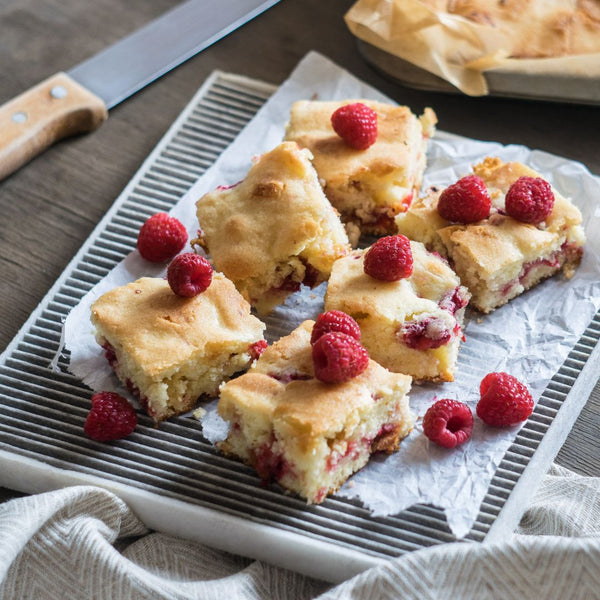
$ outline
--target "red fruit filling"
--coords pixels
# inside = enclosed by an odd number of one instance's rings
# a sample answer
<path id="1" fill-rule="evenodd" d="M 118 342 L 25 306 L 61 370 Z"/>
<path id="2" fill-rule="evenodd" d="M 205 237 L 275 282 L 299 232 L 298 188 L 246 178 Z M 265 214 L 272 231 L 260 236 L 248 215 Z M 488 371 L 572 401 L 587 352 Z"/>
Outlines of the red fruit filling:
<path id="1" fill-rule="evenodd" d="M 528 388 L 515 377 L 503 372 L 494 372 L 485 376 L 480 384 L 480 400 L 477 405 L 477 414 L 488 426 L 503 427 L 515 425 L 527 419 L 533 411 L 534 403 Z"/>
<path id="2" fill-rule="evenodd" d="M 433 442 L 445 448 L 452 448 L 463 443 L 470 438 L 473 427 L 473 415 L 470 408 L 466 404 L 450 399 L 442 399 L 435 402 L 426 412 L 423 421 L 423 430 L 425 435 Z"/>
<path id="3" fill-rule="evenodd" d="M 341 311 L 331 310 L 317 316 L 311 335 L 311 345 L 324 334 L 336 331 L 349 335 L 360 342 L 361 332 L 358 323 L 349 315 Z"/>
<path id="4" fill-rule="evenodd" d="M 331 471 L 346 462 L 350 462 L 358 459 L 363 452 L 376 453 L 376 452 L 385 451 L 389 452 L 390 445 L 388 441 L 390 437 L 395 438 L 398 434 L 400 427 L 399 423 L 387 423 L 381 426 L 375 437 L 363 437 L 360 441 L 354 440 L 347 441 L 346 449 L 344 453 L 333 450 L 327 459 L 326 464 L 326 470 Z"/>
<path id="5" fill-rule="evenodd" d="M 338 467 L 342 462 L 350 462 L 357 459 L 361 453 L 361 445 L 356 440 L 352 440 L 346 443 L 346 449 L 344 453 L 333 450 L 326 460 L 326 468 L 328 471 L 332 471 Z M 370 442 L 363 444 L 364 448 L 370 446 Z"/>
<path id="6" fill-rule="evenodd" d="M 491 199 L 484 182 L 479 176 L 469 175 L 459 180 L 445 189 L 439 197 L 437 209 L 441 217 L 449 221 L 467 224 L 483 220 L 489 216 L 491 207 Z"/>
<path id="7" fill-rule="evenodd" d="M 327 495 L 328 489 L 325 487 L 323 487 L 319 489 L 315 498 L 315 503 L 319 504 L 323 502 Z"/>
<path id="8" fill-rule="evenodd" d="M 312 354 L 315 376 L 319 380 L 328 383 L 339 383 L 347 381 L 361 374 L 368 367 L 369 359 L 367 351 L 356 339 L 346 334 L 338 332 L 331 332 L 325 334 L 318 339 L 312 347 Z"/>
<path id="9" fill-rule="evenodd" d="M 402 339 L 407 346 L 413 349 L 420 350 L 426 350 L 438 348 L 448 343 L 452 337 L 452 332 L 448 330 L 445 323 L 440 319 L 433 317 L 429 317 L 419 320 L 405 322 L 401 328 L 401 333 Z"/>
<path id="10" fill-rule="evenodd" d="M 293 465 L 286 460 L 281 453 L 274 453 L 271 444 L 263 444 L 255 453 L 255 468 L 260 478 L 265 482 L 272 480 L 276 481 L 289 474 L 294 475 L 294 470 Z"/>
<path id="11" fill-rule="evenodd" d="M 282 383 L 287 384 L 293 381 L 304 381 L 312 379 L 310 375 L 303 373 L 289 371 L 291 372 L 269 373 L 267 375 L 278 381 Z"/>
<path id="12" fill-rule="evenodd" d="M 182 250 L 188 239 L 187 231 L 182 223 L 177 219 L 165 213 L 156 213 L 149 218 L 141 227 L 138 235 L 137 244 L 138 250 L 143 258 L 151 262 L 166 262 L 171 259 Z"/>
<path id="13" fill-rule="evenodd" d="M 117 368 L 118 361 L 115 350 L 112 345 L 106 341 L 105 341 L 102 347 L 104 350 L 104 355 L 108 363 L 113 370 Z"/>
<path id="14" fill-rule="evenodd" d="M 288 292 L 293 293 L 300 290 L 301 285 L 304 285 L 312 289 L 323 280 L 320 272 L 304 260 L 301 259 L 305 269 L 303 279 L 300 281 L 294 278 L 298 275 L 294 273 L 289 274 L 278 286 L 274 286 L 270 291 L 274 293 L 279 292 Z"/>
<path id="15" fill-rule="evenodd" d="M 537 259 L 528 263 L 524 264 L 518 278 L 511 281 L 502 288 L 501 293 L 506 296 L 510 294 L 516 286 L 521 285 L 526 288 L 530 285 L 529 279 L 533 279 L 540 275 L 536 272 L 540 269 L 548 267 L 556 271 L 560 269 L 565 262 L 569 261 L 576 263 L 580 261 L 583 253 L 583 248 L 577 245 L 565 242 L 562 246 L 560 250 L 545 258 Z M 551 276 L 554 272 L 550 272 L 545 276 Z"/>
<path id="16" fill-rule="evenodd" d="M 520 221 L 530 224 L 537 224 L 545 220 L 547 216 L 551 213 L 554 205 L 555 199 L 552 189 L 549 183 L 541 178 L 537 178 L 524 176 L 517 179 L 510 187 L 505 198 L 505 210 L 508 215 Z"/>
<path id="17" fill-rule="evenodd" d="M 331 123 L 334 130 L 350 147 L 359 150 L 365 150 L 375 143 L 377 136 L 377 114 L 373 109 L 362 103 L 353 103 L 342 106 L 335 111 L 331 117 Z"/>
<path id="18" fill-rule="evenodd" d="M 249 351 L 251 358 L 253 361 L 258 359 L 266 349 L 268 346 L 267 340 L 259 340 L 249 346 Z"/>
<path id="19" fill-rule="evenodd" d="M 440 308 L 447 311 L 454 316 L 456 312 L 465 307 L 468 303 L 468 299 L 463 289 L 459 286 L 454 289 L 455 290 L 449 292 L 440 300 L 439 304 Z"/>
<path id="20" fill-rule="evenodd" d="M 382 237 L 373 244 L 365 254 L 364 259 L 364 272 L 375 279 L 387 281 L 396 281 L 411 276 L 413 269 L 413 260 L 410 242 L 404 235 L 398 235 Z"/>
<path id="21" fill-rule="evenodd" d="M 221 191 L 232 189 L 239 185 L 242 182 L 240 181 L 230 185 L 221 185 L 217 186 L 216 190 Z"/>
<path id="22" fill-rule="evenodd" d="M 320 272 L 307 262 L 303 260 L 302 261 L 305 267 L 305 273 L 302 282 L 302 284 L 312 289 L 319 283 L 323 280 L 322 279 Z"/>

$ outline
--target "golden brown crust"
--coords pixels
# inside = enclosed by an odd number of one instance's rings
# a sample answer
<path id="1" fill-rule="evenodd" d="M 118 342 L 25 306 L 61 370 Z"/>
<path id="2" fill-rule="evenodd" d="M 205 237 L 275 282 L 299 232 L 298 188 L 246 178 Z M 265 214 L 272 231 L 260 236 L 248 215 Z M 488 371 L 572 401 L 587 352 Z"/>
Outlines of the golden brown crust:
<path id="1" fill-rule="evenodd" d="M 558 239 L 552 231 L 538 229 L 534 226 L 516 222 L 513 218 L 502 215 L 496 215 L 492 220 L 493 226 L 487 222 L 470 226 L 456 225 L 445 227 L 438 232 L 440 237 L 455 264 L 459 261 L 473 265 L 483 277 L 489 277 L 499 271 L 509 268 L 512 264 L 520 262 L 525 258 L 531 260 L 543 254 L 550 248 L 558 250 Z M 519 275 L 517 270 L 514 276 Z"/>
<path id="2" fill-rule="evenodd" d="M 299 145 L 310 149 L 314 156 L 313 161 L 319 175 L 325 179 L 328 185 L 337 186 L 355 178 L 367 170 L 375 175 L 384 176 L 398 169 L 407 170 L 407 166 L 412 157 L 412 149 L 415 145 L 420 146 L 423 133 L 414 114 L 405 106 L 398 106 L 364 100 L 348 100 L 343 102 L 298 101 L 292 105 L 290 120 L 286 133 L 286 139 L 296 141 Z M 352 148 L 335 133 L 331 125 L 331 115 L 340 106 L 359 101 L 367 105 L 377 112 L 378 124 L 377 141 L 366 150 L 358 151 Z"/>
<path id="3" fill-rule="evenodd" d="M 128 356 L 142 367 L 149 376 L 153 376 L 184 361 L 200 349 L 212 346 L 216 348 L 240 340 L 249 344 L 261 338 L 265 325 L 250 314 L 250 307 L 237 291 L 231 282 L 219 273 L 214 273 L 212 282 L 206 291 L 192 298 L 183 298 L 174 294 L 165 279 L 144 277 L 127 285 L 116 288 L 102 295 L 92 306 L 92 321 L 110 343 L 119 345 Z"/>
<path id="4" fill-rule="evenodd" d="M 383 452 L 390 454 L 394 452 L 398 449 L 401 439 L 402 427 L 400 424 L 396 424 L 380 434 L 377 438 L 374 439 L 371 445 L 371 453 Z"/>
<path id="5" fill-rule="evenodd" d="M 208 252 L 216 268 L 232 280 L 244 297 L 259 308 L 263 299 L 268 305 L 270 292 L 279 288 L 290 278 L 297 283 L 303 282 L 308 264 L 313 269 L 317 284 L 327 278 L 334 260 L 350 251 L 349 241 L 337 214 L 323 193 L 310 159 L 310 152 L 300 149 L 294 142 L 285 142 L 258 158 L 243 181 L 231 188 L 219 188 L 203 196 L 197 203 L 197 216 L 203 232 L 199 242 Z M 274 299 L 273 305 L 283 300 L 289 291 Z"/>

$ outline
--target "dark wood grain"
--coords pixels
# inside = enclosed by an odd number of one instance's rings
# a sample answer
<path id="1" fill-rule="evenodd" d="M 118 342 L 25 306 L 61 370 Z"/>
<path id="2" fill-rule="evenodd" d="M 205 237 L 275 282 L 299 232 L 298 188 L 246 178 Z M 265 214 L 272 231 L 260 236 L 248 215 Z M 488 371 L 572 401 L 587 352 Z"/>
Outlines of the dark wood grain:
<path id="1" fill-rule="evenodd" d="M 342 19 L 353 0 L 283 0 L 276 6 L 112 110 L 106 123 L 93 133 L 60 143 L 0 184 L 0 351 L 7 345 L 149 153 L 207 76 L 216 68 L 276 83 L 283 81 L 308 50 L 319 51 L 400 102 L 409 105 L 416 111 L 431 105 L 438 114 L 441 129 L 484 140 L 523 144 L 581 161 L 596 173 L 600 173 L 600 152 L 598 142 L 600 111 L 597 107 L 488 98 L 477 99 L 456 95 L 417 91 L 399 85 L 383 77 L 363 61 Z M 76 0 L 6 0 L 0 4 L 0 104 L 52 74 L 72 66 L 177 4 L 176 0 L 98 0 L 83 2 Z M 560 456 L 568 465 L 600 476 L 599 461 L 578 462 L 572 445 Z M 584 430 L 597 418 L 599 399 L 594 395 L 586 411 Z"/>

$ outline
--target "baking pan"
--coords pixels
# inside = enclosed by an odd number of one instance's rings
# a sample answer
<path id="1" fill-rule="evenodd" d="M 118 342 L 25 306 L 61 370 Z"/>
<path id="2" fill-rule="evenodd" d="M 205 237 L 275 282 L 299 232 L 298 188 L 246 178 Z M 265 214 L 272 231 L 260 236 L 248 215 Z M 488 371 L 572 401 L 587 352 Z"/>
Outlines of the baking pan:
<path id="1" fill-rule="evenodd" d="M 489 90 L 489 96 L 507 97 L 521 99 L 596 105 L 600 103 L 600 79 L 574 75 L 566 73 L 559 76 L 540 73 L 535 74 L 517 73 L 506 69 L 496 68 L 484 72 Z M 380 72 L 401 84 L 421 90 L 462 94 L 460 90 L 444 79 L 362 40 L 357 40 L 359 51 L 368 63 Z"/>

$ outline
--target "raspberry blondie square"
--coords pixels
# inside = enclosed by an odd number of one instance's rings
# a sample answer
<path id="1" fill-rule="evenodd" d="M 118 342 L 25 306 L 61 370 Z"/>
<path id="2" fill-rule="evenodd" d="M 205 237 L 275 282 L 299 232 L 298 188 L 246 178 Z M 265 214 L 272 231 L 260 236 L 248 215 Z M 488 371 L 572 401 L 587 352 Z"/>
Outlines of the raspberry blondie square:
<path id="1" fill-rule="evenodd" d="M 553 197 L 549 214 L 539 223 L 524 222 L 507 214 L 506 198 L 511 187 L 523 178 L 542 179 L 539 174 L 522 163 L 502 161 L 498 158 L 489 157 L 472 168 L 474 176 L 480 178 L 491 202 L 490 215 L 472 223 L 456 223 L 442 217 L 437 209 L 443 190 L 432 188 L 422 197 L 416 200 L 407 212 L 396 218 L 397 230 L 411 239 L 417 240 L 446 257 L 472 295 L 471 304 L 483 313 L 489 313 L 549 277 L 561 271 L 568 278 L 572 277 L 581 260 L 585 241 L 581 214 L 577 207 L 544 182 Z"/>
<path id="2" fill-rule="evenodd" d="M 201 229 L 197 242 L 209 253 L 215 268 L 231 279 L 242 294 L 261 314 L 267 314 L 303 284 L 312 288 L 328 279 L 333 262 L 350 251 L 348 237 L 337 213 L 324 195 L 311 161 L 311 153 L 292 142 L 285 142 L 258 158 L 243 181 L 231 187 L 221 187 L 203 196 L 197 203 L 197 215 Z"/>
<path id="3" fill-rule="evenodd" d="M 311 503 L 319 503 L 339 489 L 349 476 L 364 466 L 372 453 L 382 451 L 390 453 L 396 450 L 400 441 L 409 434 L 413 426 L 414 418 L 409 408 L 408 394 L 411 382 L 410 377 L 390 372 L 369 359 L 365 371 L 344 383 L 325 383 L 315 378 L 310 339 L 314 321 L 306 321 L 291 333 L 268 347 L 247 373 L 222 386 L 218 407 L 219 414 L 231 425 L 227 439 L 220 443 L 220 450 L 254 467 L 262 480 L 276 480 L 282 487 L 297 493 Z"/>
<path id="4" fill-rule="evenodd" d="M 309 148 L 314 157 L 313 163 L 323 184 L 325 193 L 333 205 L 340 213 L 343 221 L 359 228 L 360 232 L 381 235 L 395 232 L 394 216 L 407 208 L 420 188 L 426 164 L 426 151 L 428 138 L 434 134 L 437 119 L 432 109 L 427 108 L 419 119 L 408 107 L 365 100 L 347 100 L 342 102 L 301 100 L 293 104 L 285 139 L 296 141 L 300 146 Z M 365 104 L 377 113 L 377 140 L 365 150 L 354 149 L 336 134 L 331 123 L 332 114 L 341 106 L 358 102 Z"/>
<path id="5" fill-rule="evenodd" d="M 250 306 L 222 274 L 214 273 L 212 281 L 206 291 L 192 298 L 185 298 L 175 295 L 165 279 L 146 277 L 109 291 L 96 300 L 91 309 L 91 318 L 96 330 L 96 339 L 104 350 L 105 356 L 120 380 L 141 402 L 150 416 L 157 422 L 192 409 L 201 395 L 217 395 L 219 385 L 236 373 L 246 369 L 255 357 L 254 348 L 263 342 L 264 324 L 250 313 Z"/>
<path id="6" fill-rule="evenodd" d="M 335 263 L 325 296 L 325 311 L 338 310 L 351 315 L 360 326 L 362 343 L 372 358 L 390 371 L 404 373 L 420 381 L 453 381 L 459 347 L 463 338 L 462 327 L 465 309 L 469 300 L 469 294 L 445 260 L 435 253 L 428 252 L 422 243 L 410 242 L 413 265 L 411 275 L 392 281 L 386 281 L 375 278 L 365 272 L 365 257 L 369 249 L 357 250 Z"/>

